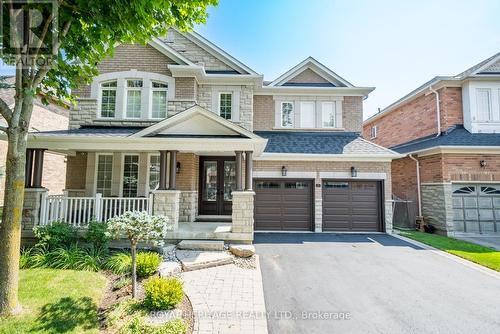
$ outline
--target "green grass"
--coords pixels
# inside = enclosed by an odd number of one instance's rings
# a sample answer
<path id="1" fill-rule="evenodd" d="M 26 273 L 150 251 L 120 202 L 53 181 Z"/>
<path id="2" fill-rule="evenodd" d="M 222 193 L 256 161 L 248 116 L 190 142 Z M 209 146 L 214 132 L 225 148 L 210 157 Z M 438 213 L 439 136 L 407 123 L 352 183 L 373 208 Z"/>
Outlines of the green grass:
<path id="1" fill-rule="evenodd" d="M 106 279 L 102 274 L 93 272 L 51 269 L 28 269 L 20 271 L 19 299 L 23 309 L 19 315 L 0 319 L 0 334 L 33 333 L 99 333 L 99 326 L 97 316 L 97 309 L 106 284 Z"/>
<path id="2" fill-rule="evenodd" d="M 472 243 L 434 234 L 430 234 L 416 231 L 400 231 L 400 235 L 407 237 L 431 246 L 476 263 L 494 270 L 500 271 L 500 252 L 491 248 L 485 247 Z"/>

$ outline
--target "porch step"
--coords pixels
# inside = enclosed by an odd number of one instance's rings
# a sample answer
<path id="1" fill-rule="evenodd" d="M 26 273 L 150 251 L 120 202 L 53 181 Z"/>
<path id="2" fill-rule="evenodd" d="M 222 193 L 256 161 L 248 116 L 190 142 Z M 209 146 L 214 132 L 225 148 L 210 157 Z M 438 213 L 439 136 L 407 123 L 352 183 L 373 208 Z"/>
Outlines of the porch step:
<path id="1" fill-rule="evenodd" d="M 189 271 L 196 270 L 218 266 L 223 265 L 230 264 L 234 262 L 234 258 L 227 252 L 221 251 L 206 251 L 184 250 L 178 250 L 176 253 L 177 258 L 181 261 L 182 267 L 184 271 Z"/>
<path id="2" fill-rule="evenodd" d="M 177 245 L 178 249 L 190 250 L 209 251 L 223 251 L 224 249 L 224 243 L 223 241 L 211 240 L 183 240 Z"/>
<path id="3" fill-rule="evenodd" d="M 200 215 L 195 218 L 196 223 L 197 222 L 231 222 L 232 220 L 232 216 L 230 215 Z"/>

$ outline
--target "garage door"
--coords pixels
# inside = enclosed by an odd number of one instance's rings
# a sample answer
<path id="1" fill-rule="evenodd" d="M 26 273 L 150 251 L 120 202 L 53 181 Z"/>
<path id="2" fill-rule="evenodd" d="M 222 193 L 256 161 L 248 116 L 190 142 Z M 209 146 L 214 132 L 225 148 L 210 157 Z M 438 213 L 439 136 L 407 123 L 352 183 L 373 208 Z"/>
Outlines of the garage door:
<path id="1" fill-rule="evenodd" d="M 452 188 L 453 192 L 452 196 L 453 200 L 453 204 L 454 226 L 455 232 L 489 234 L 500 233 L 500 184 L 454 184 Z"/>
<path id="2" fill-rule="evenodd" d="M 380 183 L 375 181 L 347 181 L 327 180 L 323 182 L 323 231 L 355 231 L 364 232 L 381 231 L 381 214 Z"/>
<path id="3" fill-rule="evenodd" d="M 307 231 L 311 230 L 312 222 L 312 180 L 279 180 L 259 179 L 255 181 L 254 189 L 256 193 L 255 200 L 255 230 L 288 230 Z"/>

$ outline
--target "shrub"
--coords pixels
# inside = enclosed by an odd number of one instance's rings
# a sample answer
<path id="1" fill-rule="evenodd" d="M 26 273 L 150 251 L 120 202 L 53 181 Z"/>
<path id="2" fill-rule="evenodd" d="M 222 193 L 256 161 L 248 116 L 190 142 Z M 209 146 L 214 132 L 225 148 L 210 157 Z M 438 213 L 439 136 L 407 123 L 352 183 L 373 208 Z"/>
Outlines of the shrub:
<path id="1" fill-rule="evenodd" d="M 119 330 L 119 334 L 135 334 L 139 333 L 144 334 L 185 334 L 188 328 L 186 322 L 181 319 L 177 319 L 171 320 L 160 326 L 152 326 L 145 324 L 144 319 L 139 316 L 135 316 L 124 326 Z"/>
<path id="2" fill-rule="evenodd" d="M 116 281 L 114 282 L 113 286 L 113 290 L 117 290 L 121 289 L 126 286 L 131 285 L 132 283 L 131 277 L 129 277 L 125 276 L 120 278 Z"/>
<path id="3" fill-rule="evenodd" d="M 68 247 L 76 243 L 78 239 L 78 230 L 73 226 L 63 222 L 54 222 L 50 225 L 34 227 L 34 233 L 37 239 L 36 247 L 46 247 L 49 249 L 53 249 L 63 247 Z"/>
<path id="4" fill-rule="evenodd" d="M 89 248 L 89 249 L 80 248 L 76 245 L 73 245 L 67 248 L 57 248 L 49 251 L 47 248 L 38 247 L 27 250 L 23 250 L 21 254 L 20 268 L 44 268 L 67 269 L 93 271 L 97 271 L 101 269 L 106 254 L 100 249 Z"/>
<path id="5" fill-rule="evenodd" d="M 160 254 L 153 252 L 143 252 L 141 251 L 137 253 L 136 263 L 137 269 L 136 267 L 138 277 L 147 277 L 152 275 L 156 273 L 161 262 L 162 258 Z M 129 273 L 131 272 L 132 262 L 130 254 L 122 252 L 118 252 L 110 256 L 108 259 L 105 267 L 114 273 L 119 275 Z"/>
<path id="6" fill-rule="evenodd" d="M 155 277 L 148 280 L 144 285 L 145 294 L 144 305 L 151 310 L 160 310 L 171 309 L 181 301 L 184 295 L 182 283 L 177 278 L 167 278 Z"/>
<path id="7" fill-rule="evenodd" d="M 19 268 L 22 269 L 30 268 L 31 267 L 32 257 L 32 249 L 30 248 L 23 248 L 21 251 L 19 262 Z"/>
<path id="8" fill-rule="evenodd" d="M 88 226 L 85 236 L 85 241 L 90 244 L 92 244 L 94 248 L 99 248 L 103 249 L 107 248 L 109 241 L 109 237 L 107 233 L 107 223 L 103 222 L 91 221 Z"/>

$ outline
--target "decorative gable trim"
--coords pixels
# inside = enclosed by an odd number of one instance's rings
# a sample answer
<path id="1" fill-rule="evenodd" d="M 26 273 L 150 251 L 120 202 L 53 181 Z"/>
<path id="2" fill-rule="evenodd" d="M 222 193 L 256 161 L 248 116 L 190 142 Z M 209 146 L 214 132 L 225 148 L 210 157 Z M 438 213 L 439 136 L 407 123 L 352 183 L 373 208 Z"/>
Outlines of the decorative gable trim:
<path id="1" fill-rule="evenodd" d="M 341 77 L 324 65 L 312 57 L 309 57 L 279 77 L 267 86 L 270 87 L 282 86 L 290 80 L 294 78 L 301 73 L 307 69 L 311 70 L 335 86 L 346 87 L 354 87 L 351 83 Z"/>
<path id="2" fill-rule="evenodd" d="M 481 66 L 475 71 L 470 75 L 482 75 L 486 74 L 487 75 L 496 74 L 500 74 L 500 53 L 499 53 L 494 56 L 482 66 Z"/>

